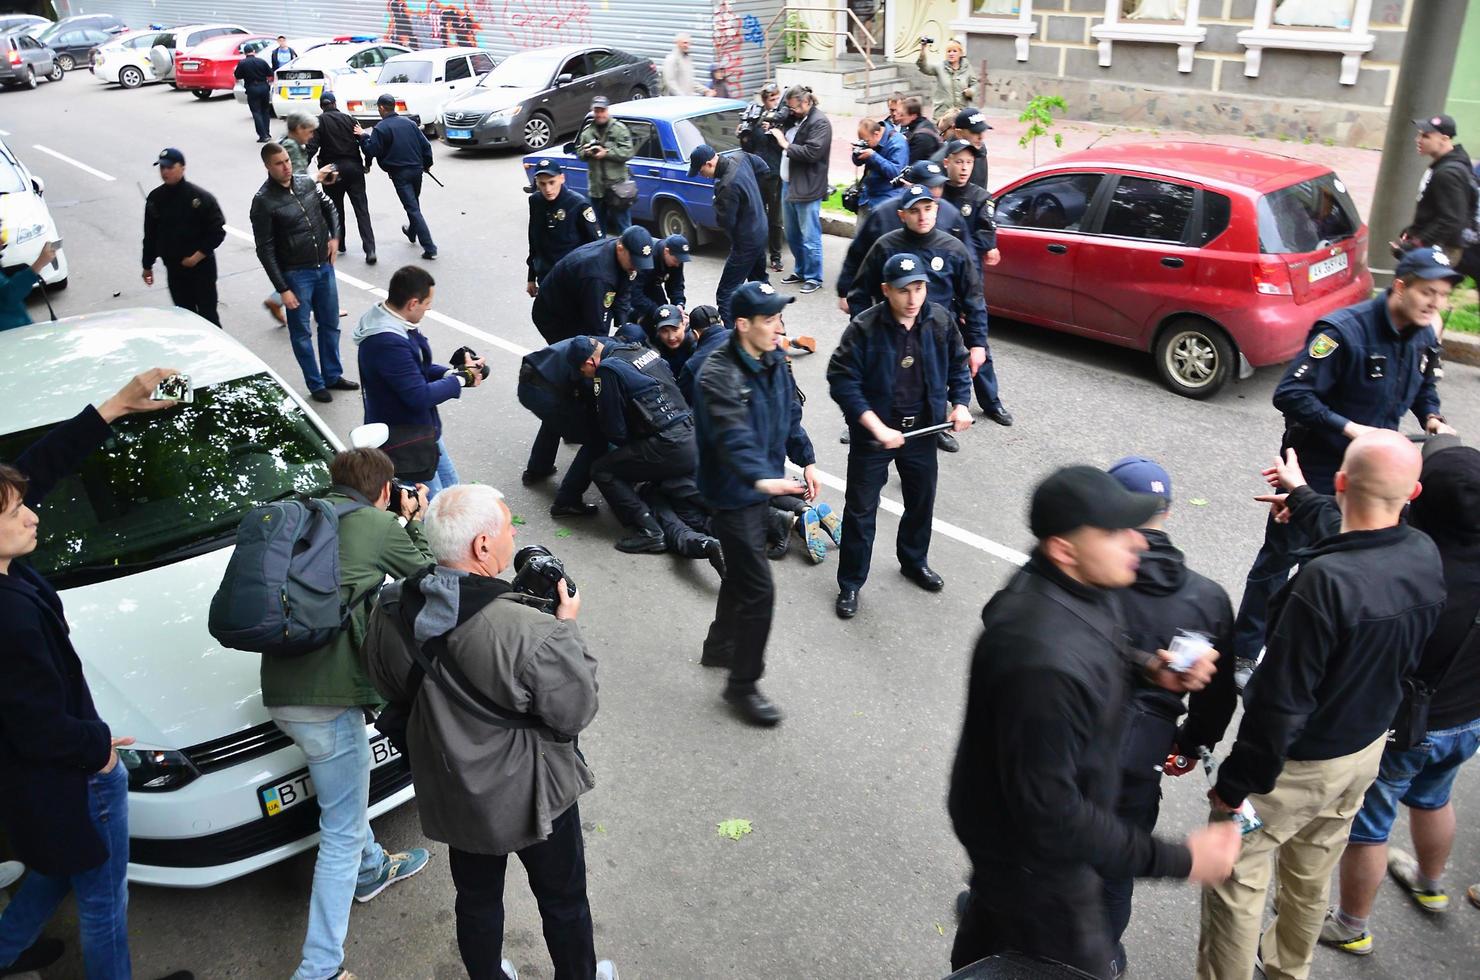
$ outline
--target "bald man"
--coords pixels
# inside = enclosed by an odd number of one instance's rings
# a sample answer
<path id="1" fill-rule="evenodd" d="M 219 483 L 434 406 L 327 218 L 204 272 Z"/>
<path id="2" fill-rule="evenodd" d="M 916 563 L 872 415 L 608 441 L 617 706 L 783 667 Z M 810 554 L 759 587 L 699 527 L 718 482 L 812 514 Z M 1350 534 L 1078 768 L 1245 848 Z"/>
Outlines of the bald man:
<path id="1" fill-rule="evenodd" d="M 1390 430 L 1372 430 L 1351 440 L 1334 480 L 1340 524 L 1329 518 L 1330 502 L 1303 486 L 1276 507 L 1288 504 L 1293 525 L 1331 532 L 1304 551 L 1299 572 L 1272 599 L 1266 658 L 1244 692 L 1245 711 L 1233 749 L 1218 770 L 1210 797 L 1213 819 L 1224 818 L 1248 798 L 1265 825 L 1244 837 L 1241 855 L 1228 882 L 1204 890 L 1197 977 L 1248 980 L 1258 955 L 1270 980 L 1302 980 L 1309 975 L 1310 961 L 1326 912 L 1331 874 L 1344 850 L 1352 820 L 1377 773 L 1389 727 L 1402 699 L 1402 680 L 1412 672 L 1440 614 L 1446 595 L 1440 556 L 1431 539 L 1400 521 L 1406 503 L 1420 494 L 1421 453 L 1408 439 Z M 1260 937 L 1272 859 L 1278 855 L 1279 913 Z M 1266 474 L 1303 484 L 1293 451 Z"/>

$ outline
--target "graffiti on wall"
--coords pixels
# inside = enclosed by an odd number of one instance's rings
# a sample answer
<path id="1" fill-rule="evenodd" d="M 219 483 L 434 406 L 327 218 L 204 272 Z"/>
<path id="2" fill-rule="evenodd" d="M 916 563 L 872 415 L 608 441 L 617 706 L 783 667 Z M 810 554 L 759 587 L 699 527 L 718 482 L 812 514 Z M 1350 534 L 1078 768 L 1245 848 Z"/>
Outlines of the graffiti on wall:
<path id="1" fill-rule="evenodd" d="M 387 39 L 418 48 L 446 46 L 488 46 L 479 36 L 509 38 L 520 50 L 551 45 L 591 43 L 590 6 L 586 0 L 414 0 L 387 0 Z"/>
<path id="2" fill-rule="evenodd" d="M 444 3 L 437 0 L 425 0 L 420 9 L 414 9 L 408 0 L 387 0 L 387 26 L 385 32 L 385 39 L 419 49 L 449 46 L 478 46 L 478 35 L 482 28 L 471 7 L 480 6 L 474 3 Z"/>
<path id="3" fill-rule="evenodd" d="M 721 70 L 732 94 L 744 92 L 744 71 L 741 46 L 745 38 L 745 27 L 741 18 L 736 15 L 730 0 L 722 0 L 716 7 L 713 28 L 714 66 Z"/>
<path id="4" fill-rule="evenodd" d="M 497 25 L 522 49 L 551 45 L 592 43 L 590 24 L 591 13 L 589 4 L 583 0 L 504 0 Z"/>

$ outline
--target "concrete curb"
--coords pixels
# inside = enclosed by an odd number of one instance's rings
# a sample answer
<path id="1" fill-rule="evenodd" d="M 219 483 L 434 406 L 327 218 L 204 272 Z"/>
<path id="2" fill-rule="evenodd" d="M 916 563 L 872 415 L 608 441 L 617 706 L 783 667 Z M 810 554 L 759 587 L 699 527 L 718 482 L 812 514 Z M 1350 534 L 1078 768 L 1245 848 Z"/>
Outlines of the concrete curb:
<path id="1" fill-rule="evenodd" d="M 854 237 L 857 221 L 856 215 L 823 211 L 821 217 L 822 233 L 850 239 Z"/>
<path id="2" fill-rule="evenodd" d="M 1443 354 L 1445 360 L 1457 363 L 1480 366 L 1480 335 L 1469 334 L 1451 330 L 1446 331 L 1442 340 Z"/>

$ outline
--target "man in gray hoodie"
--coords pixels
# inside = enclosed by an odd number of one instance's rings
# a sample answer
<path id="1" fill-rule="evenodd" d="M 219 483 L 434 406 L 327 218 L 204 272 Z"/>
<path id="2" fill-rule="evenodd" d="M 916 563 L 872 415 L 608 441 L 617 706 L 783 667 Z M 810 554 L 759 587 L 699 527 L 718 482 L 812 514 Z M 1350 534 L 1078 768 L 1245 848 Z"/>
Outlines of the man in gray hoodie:
<path id="1" fill-rule="evenodd" d="M 363 654 L 377 689 L 392 702 L 410 707 L 406 737 L 424 834 L 449 845 L 449 862 L 456 891 L 456 931 L 460 953 L 472 980 L 517 976 L 510 961 L 501 959 L 503 928 L 503 884 L 509 853 L 518 854 L 539 904 L 556 980 L 618 980 L 612 961 L 596 961 L 577 798 L 595 783 L 575 740 L 597 712 L 596 665 L 575 622 L 581 604 L 563 579 L 557 585 L 559 604 L 550 616 L 497 577 L 513 564 L 515 527 L 502 495 L 489 485 L 471 484 L 449 488 L 431 503 L 423 525 L 437 564 L 433 569 L 386 587 L 371 620 Z"/>

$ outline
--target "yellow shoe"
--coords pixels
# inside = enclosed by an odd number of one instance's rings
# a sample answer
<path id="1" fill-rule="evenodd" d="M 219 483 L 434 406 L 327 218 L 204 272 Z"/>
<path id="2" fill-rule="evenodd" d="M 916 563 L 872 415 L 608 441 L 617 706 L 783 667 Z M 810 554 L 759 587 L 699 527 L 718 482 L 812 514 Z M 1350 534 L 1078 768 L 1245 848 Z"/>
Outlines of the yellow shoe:
<path id="1" fill-rule="evenodd" d="M 1319 937 L 1319 942 L 1353 955 L 1362 956 L 1370 955 L 1373 951 L 1373 939 L 1369 930 L 1356 931 L 1348 928 L 1335 919 L 1334 909 L 1328 909 Z"/>
<path id="2" fill-rule="evenodd" d="M 1400 849 L 1391 847 L 1388 858 L 1388 869 L 1391 876 L 1406 889 L 1413 901 L 1423 910 L 1432 913 L 1441 913 L 1448 910 L 1450 901 L 1449 895 L 1443 891 L 1431 891 L 1420 889 L 1417 885 L 1419 870 L 1416 857 Z"/>

